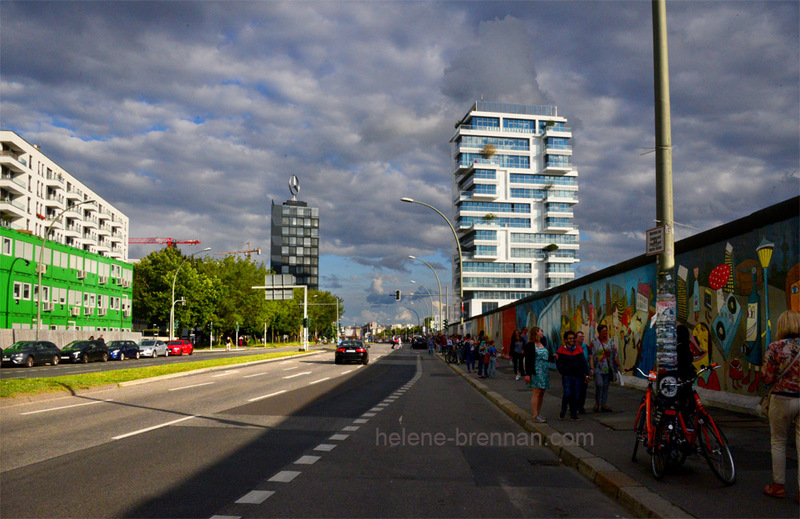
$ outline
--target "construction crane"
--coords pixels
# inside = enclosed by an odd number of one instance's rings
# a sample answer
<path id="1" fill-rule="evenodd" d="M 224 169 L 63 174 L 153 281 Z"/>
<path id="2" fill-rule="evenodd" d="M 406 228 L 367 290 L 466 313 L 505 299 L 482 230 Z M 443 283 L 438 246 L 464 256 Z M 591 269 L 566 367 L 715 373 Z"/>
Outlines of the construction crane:
<path id="1" fill-rule="evenodd" d="M 248 241 L 247 246 L 247 250 L 236 251 L 232 251 L 220 252 L 214 254 L 217 255 L 221 255 L 242 254 L 246 254 L 249 261 L 251 253 L 256 253 L 256 255 L 261 255 L 261 248 L 254 249 L 250 249 L 250 244 Z"/>
<path id="2" fill-rule="evenodd" d="M 129 244 L 166 244 L 170 248 L 175 248 L 177 244 L 190 244 L 194 245 L 201 244 L 201 241 L 197 240 L 179 240 L 172 238 L 165 238 L 155 237 L 153 238 L 129 238 Z"/>

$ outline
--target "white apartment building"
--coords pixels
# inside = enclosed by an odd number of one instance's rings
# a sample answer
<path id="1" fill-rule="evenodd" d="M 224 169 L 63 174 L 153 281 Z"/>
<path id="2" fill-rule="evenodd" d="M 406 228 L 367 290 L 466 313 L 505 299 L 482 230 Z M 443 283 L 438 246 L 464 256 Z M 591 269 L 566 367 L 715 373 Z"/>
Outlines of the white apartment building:
<path id="1" fill-rule="evenodd" d="M 41 238 L 52 223 L 50 240 L 103 256 L 127 262 L 129 222 L 128 217 L 50 159 L 36 147 L 12 131 L 0 130 L 0 226 L 29 232 Z"/>
<path id="2" fill-rule="evenodd" d="M 568 119 L 558 116 L 557 107 L 508 104 L 477 101 L 458 123 L 452 140 L 454 164 L 453 185 L 454 223 L 462 249 L 465 317 L 477 315 L 574 279 L 573 263 L 578 262 L 579 232 L 573 221 L 573 208 L 578 202 L 578 171 L 572 164 L 571 129 L 565 125 Z M 454 252 L 454 285 L 457 301 L 459 285 L 458 255 Z M 458 316 L 457 308 L 450 316 Z"/>

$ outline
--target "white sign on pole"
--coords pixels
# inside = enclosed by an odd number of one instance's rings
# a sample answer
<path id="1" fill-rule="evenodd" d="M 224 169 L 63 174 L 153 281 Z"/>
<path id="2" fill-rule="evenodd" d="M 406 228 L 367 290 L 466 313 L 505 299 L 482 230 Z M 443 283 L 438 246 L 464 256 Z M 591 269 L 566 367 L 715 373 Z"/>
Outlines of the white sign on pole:
<path id="1" fill-rule="evenodd" d="M 660 226 L 646 231 L 646 255 L 652 255 L 659 254 L 665 251 L 665 226 Z"/>

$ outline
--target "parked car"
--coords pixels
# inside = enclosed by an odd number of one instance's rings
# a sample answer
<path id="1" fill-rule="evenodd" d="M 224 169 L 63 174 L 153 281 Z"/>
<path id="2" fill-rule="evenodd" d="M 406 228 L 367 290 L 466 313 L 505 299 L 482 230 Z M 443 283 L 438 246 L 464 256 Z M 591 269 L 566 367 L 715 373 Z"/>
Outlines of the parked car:
<path id="1" fill-rule="evenodd" d="M 47 341 L 19 341 L 3 351 L 2 356 L 2 364 L 18 365 L 20 366 L 31 367 L 35 364 L 40 364 L 49 363 L 55 366 L 59 363 L 60 357 L 60 350 L 54 343 Z"/>
<path id="2" fill-rule="evenodd" d="M 340 364 L 346 362 L 357 362 L 363 364 L 368 364 L 369 360 L 369 356 L 366 345 L 361 340 L 344 340 L 337 348 L 335 354 L 335 364 Z"/>
<path id="3" fill-rule="evenodd" d="M 87 363 L 91 361 L 99 361 L 106 362 L 109 357 L 108 348 L 103 340 L 78 340 L 70 343 L 61 350 L 61 362 L 78 362 Z"/>
<path id="4" fill-rule="evenodd" d="M 193 355 L 193 346 L 191 342 L 187 340 L 179 339 L 177 340 L 173 340 L 166 343 L 169 355 L 180 355 L 184 354 Z"/>
<path id="5" fill-rule="evenodd" d="M 139 342 L 139 347 L 140 355 L 146 357 L 151 357 L 155 358 L 158 356 L 168 356 L 168 350 L 165 342 L 160 340 L 147 339 Z"/>
<path id="6" fill-rule="evenodd" d="M 107 345 L 110 358 L 122 361 L 128 358 L 133 358 L 138 359 L 140 356 L 140 351 L 138 346 L 134 341 L 128 340 L 115 340 L 109 342 Z"/>

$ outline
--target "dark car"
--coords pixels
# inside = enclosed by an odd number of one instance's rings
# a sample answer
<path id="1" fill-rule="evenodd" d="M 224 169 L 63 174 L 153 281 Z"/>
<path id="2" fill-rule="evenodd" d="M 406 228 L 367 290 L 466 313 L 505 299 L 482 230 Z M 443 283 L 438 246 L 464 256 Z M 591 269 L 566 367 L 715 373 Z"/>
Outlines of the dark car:
<path id="1" fill-rule="evenodd" d="M 108 360 L 109 354 L 106 344 L 101 340 L 78 340 L 70 343 L 61 350 L 61 362 L 78 362 L 87 363 L 91 361 L 100 361 L 104 362 Z"/>
<path id="2" fill-rule="evenodd" d="M 126 340 L 116 340 L 107 343 L 110 358 L 121 361 L 127 358 L 131 358 L 140 359 L 140 353 L 139 346 L 134 341 Z"/>
<path id="3" fill-rule="evenodd" d="M 357 362 L 363 364 L 368 364 L 369 360 L 369 355 L 365 343 L 359 340 L 344 340 L 337 348 L 335 354 L 335 364 L 340 364 L 346 362 Z"/>
<path id="4" fill-rule="evenodd" d="M 414 337 L 412 340 L 412 349 L 427 349 L 427 339 L 423 337 Z"/>
<path id="5" fill-rule="evenodd" d="M 169 355 L 180 355 L 184 354 L 193 355 L 193 346 L 191 342 L 187 340 L 179 339 L 177 340 L 167 341 L 167 350 Z"/>
<path id="6" fill-rule="evenodd" d="M 55 366 L 59 363 L 60 357 L 60 350 L 54 343 L 47 341 L 19 341 L 3 351 L 2 356 L 2 364 L 7 364 L 31 367 L 35 364 L 40 364 L 49 363 Z"/>

